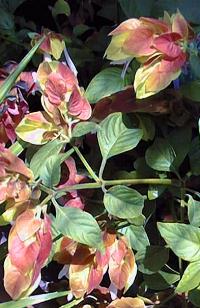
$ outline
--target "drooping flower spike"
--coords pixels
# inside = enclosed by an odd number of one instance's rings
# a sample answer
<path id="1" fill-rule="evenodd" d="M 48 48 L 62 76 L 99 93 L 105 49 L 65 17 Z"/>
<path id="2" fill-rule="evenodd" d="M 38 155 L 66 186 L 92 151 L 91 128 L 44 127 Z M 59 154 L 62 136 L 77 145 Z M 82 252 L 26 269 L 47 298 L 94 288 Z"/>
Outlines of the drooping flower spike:
<path id="1" fill-rule="evenodd" d="M 27 210 L 18 217 L 9 234 L 8 247 L 9 252 L 5 260 L 4 267 L 5 272 L 4 279 L 4 285 L 6 290 L 11 297 L 16 300 L 20 297 L 26 296 L 31 293 L 38 287 L 40 280 L 40 274 L 41 268 L 45 265 L 51 250 L 52 245 L 51 226 L 49 217 L 46 214 L 43 219 L 37 217 L 35 210 L 31 210 Z"/>
<path id="2" fill-rule="evenodd" d="M 103 232 L 103 239 L 105 247 L 105 252 L 103 253 L 93 248 L 75 242 L 68 238 L 63 237 L 60 241 L 55 252 L 54 260 L 62 264 L 69 265 L 69 278 L 70 288 L 74 296 L 78 298 L 84 296 L 85 293 L 89 294 L 96 288 L 98 288 L 103 278 L 108 269 L 109 279 L 116 289 L 120 290 L 124 289 L 126 291 L 132 284 L 135 278 L 137 272 L 137 268 L 133 252 L 129 246 L 127 240 L 124 236 L 117 238 L 116 235 L 108 232 Z"/>
<path id="3" fill-rule="evenodd" d="M 111 42 L 106 51 L 106 57 L 111 60 L 120 63 L 124 63 L 135 58 L 141 65 L 137 71 L 135 76 L 134 87 L 136 93 L 136 97 L 140 99 L 153 95 L 165 88 L 174 80 L 178 78 L 181 73 L 181 69 L 187 60 L 187 53 L 186 49 L 187 43 L 192 36 L 192 30 L 180 12 L 178 12 L 170 17 L 166 12 L 162 21 L 151 18 L 142 17 L 138 19 L 130 19 L 122 23 L 113 31 L 110 34 L 112 38 Z"/>

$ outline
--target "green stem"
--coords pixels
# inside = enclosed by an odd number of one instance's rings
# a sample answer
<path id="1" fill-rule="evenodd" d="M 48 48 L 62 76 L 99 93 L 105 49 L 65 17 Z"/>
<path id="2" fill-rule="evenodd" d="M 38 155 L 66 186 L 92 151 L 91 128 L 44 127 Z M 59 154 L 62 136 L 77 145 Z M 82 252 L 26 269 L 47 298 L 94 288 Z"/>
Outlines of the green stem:
<path id="1" fill-rule="evenodd" d="M 102 185 L 105 186 L 124 185 L 157 185 L 174 186 L 178 186 L 179 188 L 180 184 L 179 181 L 174 179 L 166 179 L 154 178 L 150 178 L 148 179 L 130 179 L 110 180 L 102 180 L 102 182 L 100 183 L 87 183 L 65 186 L 65 188 L 61 190 L 57 189 L 57 193 L 59 191 L 69 191 L 87 189 L 97 189 L 102 187 Z"/>
<path id="2" fill-rule="evenodd" d="M 52 199 L 53 195 L 52 193 L 48 195 L 39 205 L 41 207 L 45 205 Z"/>
<path id="3" fill-rule="evenodd" d="M 28 144 L 25 141 L 19 140 L 17 141 L 9 147 L 9 149 L 13 154 L 17 156 L 21 154 Z"/>
<path id="4" fill-rule="evenodd" d="M 74 146 L 73 147 L 73 148 L 79 157 L 85 167 L 93 179 L 97 182 L 99 182 L 100 181 L 96 174 L 95 173 L 86 160 L 82 154 L 79 150 L 78 147 Z"/>
<path id="5" fill-rule="evenodd" d="M 52 195 L 54 192 L 54 190 L 47 187 L 42 184 L 40 184 L 38 185 L 41 190 L 49 195 Z"/>
<path id="6" fill-rule="evenodd" d="M 106 164 L 107 161 L 104 157 L 103 159 L 100 167 L 99 173 L 99 177 L 101 181 L 103 178 L 103 174 Z"/>

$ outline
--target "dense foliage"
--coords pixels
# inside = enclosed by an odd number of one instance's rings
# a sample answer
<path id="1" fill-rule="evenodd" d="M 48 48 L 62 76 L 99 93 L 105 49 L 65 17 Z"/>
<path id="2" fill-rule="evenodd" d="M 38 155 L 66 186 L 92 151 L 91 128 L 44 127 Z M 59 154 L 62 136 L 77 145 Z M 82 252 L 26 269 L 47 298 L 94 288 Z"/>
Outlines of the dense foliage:
<path id="1" fill-rule="evenodd" d="M 199 108 L 200 96 L 200 19 L 197 0 L 186 1 L 136 0 L 47 1 L 45 8 L 49 15 L 44 24 L 21 16 L 28 0 L 0 0 L 0 38 L 2 42 L 0 49 L 2 67 L 0 71 L 0 223 L 0 259 L 4 271 L 0 308 L 37 306 L 46 307 L 44 302 L 48 301 L 48 307 L 107 307 L 111 308 L 178 307 L 200 307 L 200 193 L 199 189 L 200 171 L 199 155 L 200 151 L 200 112 Z"/>

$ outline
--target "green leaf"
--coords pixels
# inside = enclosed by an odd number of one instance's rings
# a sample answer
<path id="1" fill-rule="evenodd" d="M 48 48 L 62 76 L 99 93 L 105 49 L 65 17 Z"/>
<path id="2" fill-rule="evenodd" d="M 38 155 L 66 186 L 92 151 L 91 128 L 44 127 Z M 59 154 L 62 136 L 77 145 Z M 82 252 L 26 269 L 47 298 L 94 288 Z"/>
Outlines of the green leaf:
<path id="1" fill-rule="evenodd" d="M 186 261 L 192 262 L 195 261 L 199 260 L 200 256 L 200 229 L 196 227 L 189 225 L 178 223 L 163 223 L 159 222 L 158 224 L 158 228 L 161 235 L 172 250 L 176 255 Z"/>
<path id="2" fill-rule="evenodd" d="M 103 249 L 103 244 L 101 236 L 101 230 L 97 222 L 92 215 L 77 208 L 67 207 L 62 207 L 57 204 L 56 207 L 56 215 L 55 226 L 63 235 L 67 236 L 80 243 L 85 244 L 98 249 L 101 250 Z"/>
<path id="3" fill-rule="evenodd" d="M 51 155 L 55 155 L 59 153 L 63 147 L 63 142 L 57 139 L 52 141 L 51 141 L 41 147 L 40 148 L 34 155 L 31 160 L 30 165 L 30 169 L 33 171 L 35 179 L 39 177 L 44 164 Z"/>
<path id="4" fill-rule="evenodd" d="M 75 36 L 80 36 L 90 29 L 92 28 L 87 25 L 83 24 L 79 24 L 73 27 L 73 32 Z"/>
<path id="5" fill-rule="evenodd" d="M 189 0 L 191 1 L 185 0 L 157 0 L 159 1 L 155 1 L 154 14 L 155 17 L 159 17 L 163 16 L 163 12 L 166 11 L 171 14 L 172 13 L 176 13 L 177 9 L 178 8 L 186 20 L 190 21 L 192 23 L 196 24 L 200 24 L 200 16 L 198 11 L 199 5 L 199 0 Z"/>
<path id="6" fill-rule="evenodd" d="M 194 77 L 194 79 L 200 79 L 200 60 L 199 56 L 194 54 L 190 54 L 189 63 L 190 61 L 191 70 Z"/>
<path id="7" fill-rule="evenodd" d="M 135 226 L 143 226 L 145 222 L 146 218 L 143 214 L 139 214 L 141 215 L 131 218 L 129 218 L 126 220 Z"/>
<path id="8" fill-rule="evenodd" d="M 193 199 L 194 198 L 190 195 L 189 194 L 189 199 L 187 203 L 188 209 L 188 217 L 190 224 L 196 227 L 200 227 L 200 202 Z"/>
<path id="9" fill-rule="evenodd" d="M 163 271 L 158 271 L 160 272 L 149 275 L 144 274 L 144 280 L 148 287 L 149 288 L 155 290 L 165 290 L 170 287 L 180 279 L 180 275 L 177 273 L 171 273 Z"/>
<path id="10" fill-rule="evenodd" d="M 0 7 L 9 12 L 14 13 L 17 8 L 23 3 L 28 0 L 0 0 Z"/>
<path id="11" fill-rule="evenodd" d="M 47 186 L 52 188 L 52 187 L 57 185 L 59 183 L 61 176 L 61 165 L 64 161 L 66 159 L 75 151 L 72 149 L 68 151 L 68 152 L 60 154 L 56 154 L 49 156 L 45 162 L 44 161 L 43 165 L 40 170 L 40 179 L 41 179 L 43 184 Z"/>
<path id="12" fill-rule="evenodd" d="M 111 187 L 104 195 L 104 203 L 105 207 L 109 213 L 120 218 L 132 218 L 140 215 L 142 212 L 144 205 L 144 198 L 140 193 L 135 190 L 122 185 L 118 185 Z"/>
<path id="13" fill-rule="evenodd" d="M 199 136 L 195 138 L 194 138 L 191 143 L 190 147 L 189 156 L 191 170 L 192 174 L 197 176 L 200 175 L 200 158 L 199 160 L 200 154 L 200 140 Z"/>
<path id="14" fill-rule="evenodd" d="M 154 142 L 153 145 L 148 148 L 145 156 L 147 164 L 153 169 L 160 171 L 170 171 L 174 160 L 176 156 L 174 149 L 172 147 L 167 140 L 161 138 L 157 138 Z"/>
<path id="15" fill-rule="evenodd" d="M 23 298 L 19 300 L 15 301 L 11 301 L 0 304 L 0 308 L 25 308 L 25 307 L 34 305 L 51 300 L 57 298 L 65 296 L 69 294 L 71 292 L 67 291 L 63 291 L 59 292 L 56 292 L 44 294 L 31 296 L 26 298 Z"/>
<path id="16" fill-rule="evenodd" d="M 200 285 L 199 287 L 193 290 L 189 291 L 188 296 L 189 301 L 194 305 L 197 307 L 200 307 Z"/>
<path id="17" fill-rule="evenodd" d="M 27 54 L 18 65 L 14 72 L 11 73 L 6 79 L 0 87 L 0 104 L 1 104 L 8 94 L 20 73 L 24 70 L 27 65 L 37 50 L 39 46 L 40 46 L 44 39 L 44 37 L 42 37 Z"/>
<path id="18" fill-rule="evenodd" d="M 153 246 L 146 246 L 143 250 L 139 251 L 136 255 L 136 259 L 139 263 L 139 270 L 143 273 L 151 274 L 152 273 L 158 272 L 167 262 L 169 258 L 169 249 L 161 246 L 155 246 L 151 245 Z"/>
<path id="19" fill-rule="evenodd" d="M 132 248 L 133 249 L 137 251 L 142 250 L 144 250 L 145 247 L 150 245 L 148 237 L 145 230 L 143 226 L 136 226 L 132 225 L 130 226 L 125 228 L 124 233 L 122 229 L 122 233 L 126 235 Z"/>
<path id="20" fill-rule="evenodd" d="M 142 137 L 142 130 L 137 128 L 131 129 L 127 128 L 123 122 L 122 117 L 122 113 L 117 113 L 110 114 L 110 115 L 100 123 L 100 128 L 97 133 L 98 140 L 102 156 L 106 160 L 111 157 L 125 152 L 130 150 L 137 146 Z"/>
<path id="21" fill-rule="evenodd" d="M 183 293 L 193 289 L 197 287 L 200 283 L 200 261 L 196 261 L 198 262 L 193 262 L 189 264 L 185 270 L 181 279 L 177 287 L 176 288 L 176 292 Z"/>
<path id="22" fill-rule="evenodd" d="M 191 127 L 186 125 L 185 127 L 177 128 L 170 133 L 167 137 L 167 139 L 172 147 L 175 153 L 175 157 L 176 156 L 173 162 L 173 167 L 174 169 L 178 169 L 178 168 L 184 160 L 189 151 L 190 147 L 192 134 Z"/>
<path id="23" fill-rule="evenodd" d="M 200 102 L 200 80 L 197 80 L 189 82 L 188 83 L 180 88 L 181 91 L 184 96 L 189 99 L 193 101 Z"/>
<path id="24" fill-rule="evenodd" d="M 91 104 L 93 104 L 97 102 L 101 99 L 124 89 L 127 84 L 128 80 L 126 78 L 124 79 L 121 77 L 122 69 L 114 67 L 110 68 L 107 68 L 103 70 L 94 77 L 89 84 L 86 90 L 86 96 L 88 100 Z"/>
<path id="25" fill-rule="evenodd" d="M 146 141 L 150 140 L 154 140 L 153 139 L 155 135 L 155 125 L 153 121 L 149 116 L 145 115 L 140 115 L 136 116 L 139 118 L 139 129 L 140 127 L 143 131 L 143 135 L 142 139 Z"/>
<path id="26" fill-rule="evenodd" d="M 87 134 L 91 132 L 96 132 L 98 130 L 99 126 L 98 124 L 93 122 L 89 122 L 85 121 L 86 122 L 80 122 L 76 124 L 76 125 L 73 129 L 72 133 L 72 137 L 80 137 Z"/>
<path id="27" fill-rule="evenodd" d="M 54 17 L 60 14 L 65 14 L 63 15 L 69 16 L 71 13 L 70 7 L 68 3 L 64 0 L 57 0 L 53 8 L 52 9 L 52 14 Z"/>
<path id="28" fill-rule="evenodd" d="M 122 9 L 127 17 L 129 18 L 133 17 L 150 16 L 151 14 L 152 7 L 154 2 L 154 0 L 145 0 L 141 1 L 133 0 L 118 0 Z"/>
<path id="29" fill-rule="evenodd" d="M 136 174 L 135 178 L 148 178 L 155 177 L 155 171 L 147 165 L 145 158 L 146 157 L 139 157 L 135 160 L 134 165 L 135 170 L 136 168 Z"/>
<path id="30" fill-rule="evenodd" d="M 14 18 L 12 14 L 0 7 L 0 17 L 1 15 L 0 22 L 0 28 L 1 32 L 4 32 L 8 34 L 9 35 L 10 33 L 10 35 L 14 33 L 14 29 L 15 27 L 14 22 Z"/>

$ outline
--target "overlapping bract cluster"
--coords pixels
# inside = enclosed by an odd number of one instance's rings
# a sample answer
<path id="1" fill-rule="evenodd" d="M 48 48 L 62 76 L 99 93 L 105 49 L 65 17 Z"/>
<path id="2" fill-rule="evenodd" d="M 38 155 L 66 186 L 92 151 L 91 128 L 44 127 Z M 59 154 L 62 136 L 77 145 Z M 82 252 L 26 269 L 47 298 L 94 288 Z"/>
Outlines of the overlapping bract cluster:
<path id="1" fill-rule="evenodd" d="M 188 42 L 192 35 L 192 31 L 183 16 L 178 12 L 170 17 L 166 12 L 162 21 L 151 18 L 142 17 L 138 19 L 130 19 L 120 24 L 115 30 L 111 32 L 112 38 L 111 42 L 106 51 L 107 58 L 118 63 L 122 63 L 130 61 L 134 58 L 140 62 L 141 66 L 137 71 L 135 77 L 134 86 L 137 98 L 144 98 L 152 95 L 167 87 L 172 81 L 178 78 L 181 73 L 181 69 L 187 59 L 186 47 Z"/>
<path id="2" fill-rule="evenodd" d="M 44 214 L 44 219 L 36 218 L 32 196 L 32 192 L 30 187 L 30 183 L 33 179 L 32 171 L 28 169 L 22 160 L 11 153 L 11 151 L 0 144 L 0 204 L 5 203 L 5 210 L 0 219 L 0 224 L 4 224 L 15 221 L 9 234 L 8 243 L 8 248 L 9 252 L 6 258 L 4 266 L 5 273 L 4 278 L 4 286 L 9 295 L 14 299 L 16 299 L 33 290 L 38 284 L 40 280 L 40 270 L 44 265 L 50 253 L 52 243 L 50 225 L 50 219 Z"/>
<path id="3" fill-rule="evenodd" d="M 20 213 L 27 207 L 30 205 L 31 191 L 29 184 L 29 182 L 33 179 L 33 175 L 30 169 L 27 168 L 23 161 L 10 152 L 10 150 L 5 148 L 4 146 L 0 144 L 0 204 L 5 203 L 6 204 L 4 213 L 0 217 L 0 224 L 6 223 L 5 224 L 11 221 Z"/>
<path id="4" fill-rule="evenodd" d="M 75 242 L 72 240 L 65 237 L 60 240 L 59 246 L 57 246 L 57 251 L 54 257 L 55 260 L 62 264 L 69 264 L 69 278 L 70 288 L 75 297 L 81 297 L 86 293 L 91 293 L 94 289 L 99 287 L 104 275 L 108 271 L 110 280 L 116 289 L 122 290 L 123 289 L 127 290 L 134 281 L 137 271 L 134 255 L 131 248 L 129 248 L 126 238 L 123 236 L 118 239 L 115 234 L 104 232 L 103 237 L 105 248 L 104 254 L 97 250 Z"/>
<path id="5" fill-rule="evenodd" d="M 43 62 L 39 67 L 37 73 L 37 79 L 41 89 L 42 93 L 41 101 L 45 111 L 43 112 L 37 112 L 26 115 L 17 128 L 16 131 L 20 138 L 28 142 L 35 144 L 43 144 L 51 140 L 59 137 L 70 141 L 71 135 L 72 123 L 82 120 L 87 120 L 91 115 L 91 107 L 78 84 L 78 80 L 73 73 L 67 66 L 66 64 L 56 61 L 51 61 L 49 62 Z M 31 125 L 32 129 L 29 129 Z"/>
<path id="6" fill-rule="evenodd" d="M 50 220 L 46 214 L 43 219 L 37 217 L 34 210 L 28 209 L 19 216 L 12 227 L 9 235 L 8 246 L 9 252 L 5 260 L 4 267 L 5 270 L 4 283 L 5 288 L 9 295 L 14 299 L 30 294 L 38 285 L 40 281 L 40 273 L 41 269 L 45 264 L 51 251 L 52 241 L 50 224 Z"/>

